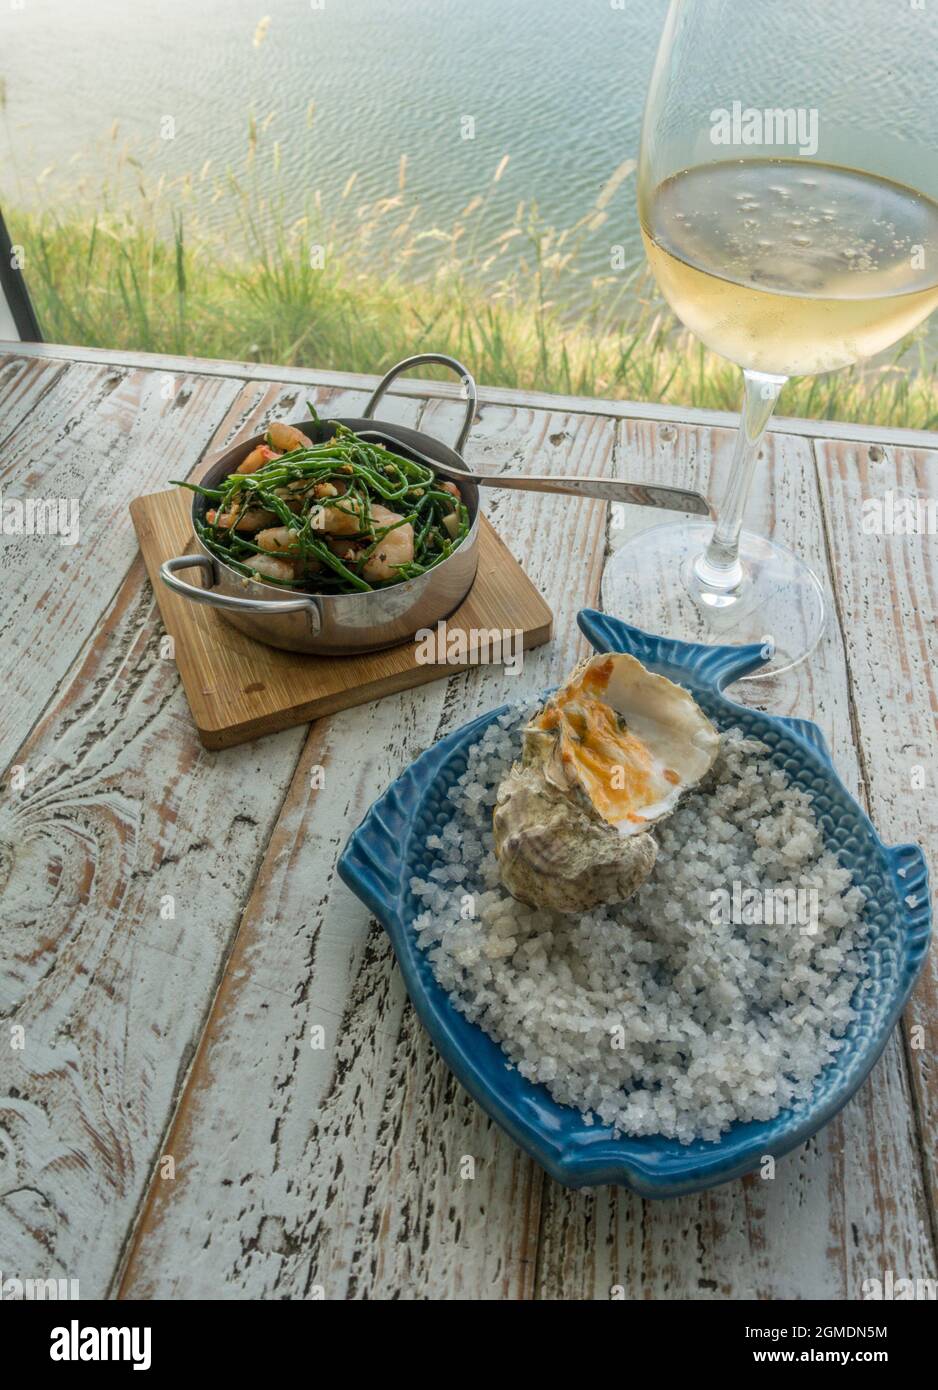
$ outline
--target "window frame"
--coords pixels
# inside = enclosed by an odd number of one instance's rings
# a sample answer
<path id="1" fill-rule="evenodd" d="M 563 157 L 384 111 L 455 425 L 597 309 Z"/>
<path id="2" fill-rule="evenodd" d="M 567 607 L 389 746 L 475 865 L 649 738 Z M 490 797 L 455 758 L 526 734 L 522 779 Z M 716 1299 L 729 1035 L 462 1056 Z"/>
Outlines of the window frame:
<path id="1" fill-rule="evenodd" d="M 43 337 L 33 305 L 29 295 L 23 270 L 14 264 L 12 242 L 0 208 L 0 298 L 8 311 L 20 341 L 42 343 Z"/>

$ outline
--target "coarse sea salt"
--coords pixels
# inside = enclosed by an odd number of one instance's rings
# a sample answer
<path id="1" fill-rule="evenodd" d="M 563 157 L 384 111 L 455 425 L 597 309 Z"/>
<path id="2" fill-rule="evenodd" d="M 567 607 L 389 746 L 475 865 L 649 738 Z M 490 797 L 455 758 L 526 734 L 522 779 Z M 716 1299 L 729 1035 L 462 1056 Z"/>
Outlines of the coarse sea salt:
<path id="1" fill-rule="evenodd" d="M 850 1001 L 865 972 L 864 896 L 824 842 L 807 795 L 770 761 L 768 748 L 737 730 L 726 730 L 713 772 L 655 831 L 661 848 L 653 874 L 628 903 L 572 917 L 528 908 L 501 887 L 490 822 L 497 788 L 520 749 L 520 728 L 530 712 L 519 707 L 490 726 L 469 752 L 467 769 L 449 793 L 448 821 L 426 840 L 428 871 L 410 885 L 422 908 L 413 925 L 438 980 L 462 1012 L 494 1038 L 523 1077 L 546 1086 L 555 1100 L 626 1135 L 659 1134 L 685 1142 L 716 1139 L 735 1121 L 770 1120 L 783 1109 L 809 1096 L 820 1071 L 835 1056 L 854 1014 Z M 762 895 L 802 891 L 816 905 L 811 932 L 799 921 L 748 924 L 713 913 L 714 894 L 730 892 L 734 883 Z"/>

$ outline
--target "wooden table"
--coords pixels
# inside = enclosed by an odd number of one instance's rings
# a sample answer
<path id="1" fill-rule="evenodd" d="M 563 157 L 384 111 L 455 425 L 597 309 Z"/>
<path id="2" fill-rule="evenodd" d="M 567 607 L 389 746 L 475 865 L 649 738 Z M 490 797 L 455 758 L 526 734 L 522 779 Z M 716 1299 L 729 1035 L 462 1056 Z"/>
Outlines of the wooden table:
<path id="1" fill-rule="evenodd" d="M 210 754 L 198 744 L 137 550 L 127 505 L 273 417 L 294 414 L 308 395 L 329 413 L 356 414 L 373 382 L 361 377 L 68 348 L 6 346 L 0 359 L 0 485 L 4 497 L 80 497 L 81 542 L 70 549 L 54 538 L 2 537 L 0 885 L 0 1268 L 5 1276 L 79 1278 L 82 1295 L 190 1298 L 608 1298 L 616 1285 L 630 1298 L 860 1298 L 865 1277 L 936 1277 L 936 976 L 933 962 L 874 1075 L 838 1119 L 776 1170 L 688 1199 L 650 1205 L 619 1189 L 572 1193 L 552 1182 L 486 1119 L 440 1062 L 409 1007 L 384 933 L 334 875 L 338 851 L 375 796 L 436 737 L 502 700 L 561 678 L 584 648 L 574 614 L 597 600 L 608 536 L 605 506 L 523 494 L 488 494 L 487 513 L 555 609 L 557 633 L 514 680 L 489 666 L 233 750 Z M 936 538 L 863 535 L 861 501 L 894 490 L 938 497 L 938 438 L 917 433 L 779 420 L 768 442 L 750 521 L 799 548 L 828 580 L 837 615 L 815 657 L 788 676 L 743 689 L 742 699 L 821 724 L 840 770 L 888 842 L 916 839 L 930 851 L 938 835 Z M 731 454 L 731 418 L 655 407 L 486 390 L 467 458 L 478 467 L 610 473 L 717 489 Z M 462 408 L 451 385 L 401 381 L 387 404 L 392 418 L 452 438 Z M 460 1178 L 461 1156 L 476 1158 L 475 1179 Z"/>

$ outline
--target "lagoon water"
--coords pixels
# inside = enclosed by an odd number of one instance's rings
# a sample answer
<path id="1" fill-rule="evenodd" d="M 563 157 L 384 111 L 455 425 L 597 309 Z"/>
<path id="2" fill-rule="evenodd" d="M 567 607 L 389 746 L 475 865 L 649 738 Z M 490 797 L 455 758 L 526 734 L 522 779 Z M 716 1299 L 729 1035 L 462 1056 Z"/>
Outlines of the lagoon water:
<path id="1" fill-rule="evenodd" d="M 599 0 L 27 0 L 19 9 L 0 6 L 0 75 L 6 87 L 5 130 L 0 123 L 0 197 L 9 202 L 32 201 L 43 170 L 42 196 L 51 203 L 83 171 L 93 174 L 113 159 L 112 124 L 118 122 L 117 146 L 127 139 L 151 184 L 160 172 L 198 174 L 208 158 L 215 173 L 244 167 L 250 111 L 262 122 L 273 112 L 255 163 L 255 177 L 269 178 L 273 141 L 280 141 L 282 176 L 300 206 L 303 195 L 320 188 L 326 209 L 334 207 L 350 174 L 357 172 L 354 203 L 397 191 L 400 156 L 407 154 L 407 194 L 420 202 L 422 224 L 448 227 L 473 195 L 490 191 L 485 220 L 495 230 L 510 224 L 519 201 L 535 199 L 547 221 L 564 227 L 588 211 L 607 177 L 637 149 L 644 96 L 667 0 L 625 0 L 624 8 Z M 614 236 L 641 256 L 630 183 L 617 201 Z M 492 176 L 504 154 L 511 156 L 502 178 L 492 187 Z M 225 216 L 224 202 L 204 208 L 209 221 Z M 166 115 L 173 118 L 174 139 L 160 138 Z M 267 15 L 270 24 L 255 47 L 258 24 Z"/>
<path id="2" fill-rule="evenodd" d="M 88 198 L 126 141 L 150 190 L 160 175 L 194 174 L 201 215 L 215 233 L 233 236 L 231 200 L 211 201 L 212 178 L 244 169 L 251 112 L 263 131 L 251 175 L 263 192 L 274 188 L 274 142 L 289 213 L 298 213 L 319 189 L 327 217 L 336 211 L 350 175 L 358 175 L 345 209 L 396 191 L 401 155 L 407 156 L 407 199 L 419 202 L 419 226 L 449 228 L 473 195 L 484 194 L 482 237 L 511 225 L 519 202 L 537 201 L 543 221 L 565 228 L 587 213 L 613 171 L 639 151 L 640 115 L 668 0 L 4 0 L 0 0 L 0 201 L 64 203 L 80 174 L 87 175 Z M 855 117 L 857 84 L 875 102 L 879 83 L 898 83 L 917 126 L 938 124 L 933 57 L 938 44 L 938 0 L 915 11 L 916 53 L 930 57 L 931 94 L 904 69 L 908 0 L 727 0 L 741 9 L 768 5 L 777 16 L 803 5 L 811 34 L 810 53 L 739 45 L 739 89 L 724 96 L 759 104 L 788 90 L 811 90 L 818 47 L 831 54 L 817 80 Z M 632 178 L 625 180 L 610 203 L 608 220 L 587 243 L 584 260 L 589 270 L 609 272 L 610 246 L 624 246 L 628 263 L 642 260 Z M 889 27 L 897 53 L 867 51 L 862 15 L 884 7 L 903 18 Z M 491 178 L 505 155 L 510 158 L 497 184 Z"/>

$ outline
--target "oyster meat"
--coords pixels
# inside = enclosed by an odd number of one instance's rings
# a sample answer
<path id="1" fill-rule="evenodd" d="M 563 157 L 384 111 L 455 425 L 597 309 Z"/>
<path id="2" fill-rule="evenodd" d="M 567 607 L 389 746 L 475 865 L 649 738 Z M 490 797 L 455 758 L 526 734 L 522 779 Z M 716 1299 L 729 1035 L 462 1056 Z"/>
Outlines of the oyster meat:
<path id="1" fill-rule="evenodd" d="M 499 787 L 493 818 L 495 845 L 502 881 L 512 895 L 531 906 L 571 913 L 626 900 L 652 872 L 658 851 L 652 828 L 674 809 L 683 793 L 700 782 L 716 759 L 720 735 L 687 691 L 625 654 L 598 655 L 581 664 L 524 729 L 522 756 Z"/>

